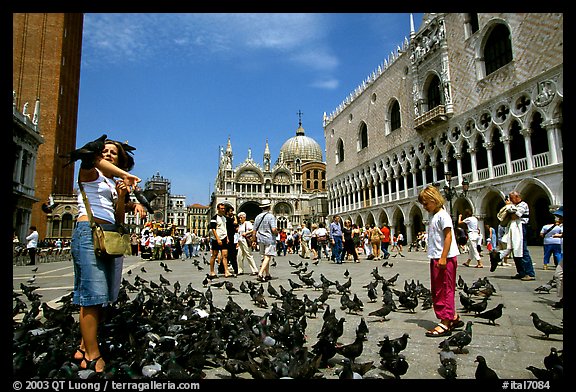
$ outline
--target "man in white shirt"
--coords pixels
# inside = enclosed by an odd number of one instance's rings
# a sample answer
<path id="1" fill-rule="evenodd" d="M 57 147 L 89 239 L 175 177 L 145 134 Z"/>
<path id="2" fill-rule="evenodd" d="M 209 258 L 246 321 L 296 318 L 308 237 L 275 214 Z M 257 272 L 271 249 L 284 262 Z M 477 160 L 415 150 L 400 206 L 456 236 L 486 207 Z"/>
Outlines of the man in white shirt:
<path id="1" fill-rule="evenodd" d="M 458 220 L 458 225 L 461 225 L 462 223 L 466 224 L 467 229 L 468 243 L 468 247 L 469 255 L 467 261 L 463 265 L 470 268 L 470 262 L 473 258 L 477 263 L 476 268 L 483 268 L 483 266 L 480 255 L 478 251 L 478 246 L 480 238 L 479 236 L 478 219 L 472 215 L 472 211 L 469 209 L 464 210 L 464 215 L 460 214 Z M 464 219 L 461 218 L 464 216 Z"/>
<path id="2" fill-rule="evenodd" d="M 310 257 L 310 248 L 311 232 L 306 225 L 307 224 L 302 224 L 301 239 L 301 252 L 300 256 L 309 259 Z"/>
<path id="3" fill-rule="evenodd" d="M 36 229 L 36 226 L 30 226 L 29 231 L 29 235 L 26 237 L 27 245 L 26 245 L 28 253 L 30 257 L 30 262 L 26 265 L 35 265 L 35 259 L 38 243 L 39 235 Z"/>

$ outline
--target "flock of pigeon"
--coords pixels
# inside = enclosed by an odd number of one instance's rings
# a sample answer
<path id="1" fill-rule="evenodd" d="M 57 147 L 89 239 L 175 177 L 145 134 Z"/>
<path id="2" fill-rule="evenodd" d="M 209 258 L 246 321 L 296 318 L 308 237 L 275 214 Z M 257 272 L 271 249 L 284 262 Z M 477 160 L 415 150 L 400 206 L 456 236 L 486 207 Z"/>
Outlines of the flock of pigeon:
<path id="1" fill-rule="evenodd" d="M 71 294 L 61 298 L 57 310 L 43 303 L 33 280 L 21 285 L 19 291 L 13 290 L 13 373 L 15 377 L 104 379 L 205 379 L 208 369 L 219 368 L 228 372 L 230 378 L 277 379 L 283 378 L 304 379 L 326 378 L 327 368 L 340 379 L 383 378 L 401 379 L 407 372 L 410 365 L 404 353 L 410 338 L 408 332 L 396 337 L 385 336 L 377 341 L 379 361 L 359 362 L 370 332 L 365 320 L 387 322 L 391 313 L 401 311 L 411 313 L 432 307 L 431 292 L 420 282 L 406 279 L 401 290 L 398 273 L 389 278 L 383 277 L 376 266 L 371 272 L 371 280 L 361 287 L 367 291 L 362 294 L 351 291 L 352 278 L 346 268 L 343 281 L 331 280 L 320 272 L 317 279 L 306 262 L 289 262 L 294 277 L 286 280 L 287 286 L 279 283 L 242 280 L 238 287 L 229 279 L 214 279 L 207 273 L 201 287 L 193 287 L 191 282 L 182 288 L 178 281 L 171 282 L 167 277 L 171 270 L 166 263 L 159 263 L 165 269 L 157 281 L 136 275 L 132 280 L 123 279 L 118 302 L 106 308 L 105 319 L 101 327 L 101 351 L 106 361 L 106 371 L 102 374 L 79 368 L 72 358 L 79 341 L 78 308 L 71 303 Z M 496 326 L 505 308 L 502 303 L 488 309 L 489 298 L 497 291 L 485 276 L 469 285 L 459 275 L 458 288 L 462 314 L 474 317 L 439 343 L 439 374 L 446 379 L 458 379 L 458 358 L 472 341 L 472 327 L 477 321 Z M 544 367 L 538 364 L 527 368 L 538 380 L 557 380 L 563 377 L 562 351 L 552 347 L 550 353 L 543 361 Z M 540 319 L 536 313 L 532 313 L 534 327 L 546 337 L 563 334 L 563 328 Z M 483 355 L 477 355 L 476 379 L 495 379 L 499 376 L 488 365 Z M 360 316 L 353 341 L 344 345 L 344 326 L 347 315 Z M 215 290 L 227 293 L 225 306 L 216 306 L 213 300 Z M 323 317 L 318 334 L 312 335 L 307 321 Z M 244 308 L 234 298 L 239 295 L 248 295 L 253 306 Z M 364 313 L 364 304 L 361 298 L 372 303 L 382 302 L 377 310 Z"/>

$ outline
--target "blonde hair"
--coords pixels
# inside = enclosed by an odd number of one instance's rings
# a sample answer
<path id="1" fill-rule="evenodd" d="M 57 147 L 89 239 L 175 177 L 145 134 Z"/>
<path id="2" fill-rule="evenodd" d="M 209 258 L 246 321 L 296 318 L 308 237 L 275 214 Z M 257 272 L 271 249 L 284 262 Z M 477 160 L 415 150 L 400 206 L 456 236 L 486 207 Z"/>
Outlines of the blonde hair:
<path id="1" fill-rule="evenodd" d="M 432 185 L 429 185 L 421 191 L 418 196 L 418 200 L 422 205 L 426 201 L 431 201 L 435 203 L 437 207 L 442 207 L 445 202 L 444 198 L 438 189 L 438 188 Z"/>

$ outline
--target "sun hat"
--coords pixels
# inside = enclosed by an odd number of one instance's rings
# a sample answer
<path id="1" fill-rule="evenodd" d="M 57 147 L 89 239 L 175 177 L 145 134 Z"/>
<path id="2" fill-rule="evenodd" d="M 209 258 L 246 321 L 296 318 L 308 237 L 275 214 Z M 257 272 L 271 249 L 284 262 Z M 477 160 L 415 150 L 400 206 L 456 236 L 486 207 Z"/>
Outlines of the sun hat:
<path id="1" fill-rule="evenodd" d="M 553 215 L 557 215 L 558 216 L 563 217 L 563 206 L 560 206 L 557 210 L 553 212 Z"/>
<path id="2" fill-rule="evenodd" d="M 270 207 L 271 205 L 271 200 L 267 199 L 263 199 L 260 204 L 261 209 L 262 208 L 266 207 Z"/>

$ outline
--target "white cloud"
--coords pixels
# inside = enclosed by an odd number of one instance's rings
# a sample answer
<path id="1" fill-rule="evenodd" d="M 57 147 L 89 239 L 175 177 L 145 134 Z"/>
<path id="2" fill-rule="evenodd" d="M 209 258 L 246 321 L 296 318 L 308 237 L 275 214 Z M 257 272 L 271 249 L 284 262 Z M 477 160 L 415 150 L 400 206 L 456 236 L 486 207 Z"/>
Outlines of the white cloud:
<path id="1" fill-rule="evenodd" d="M 315 81 L 310 84 L 312 87 L 317 88 L 331 90 L 336 89 L 339 85 L 339 80 L 332 78 L 328 79 L 324 79 Z"/>
<path id="2" fill-rule="evenodd" d="M 84 43 L 87 60 L 117 63 L 121 61 L 141 61 L 163 54 L 162 59 L 170 58 L 170 51 L 178 50 L 178 58 L 184 55 L 206 58 L 211 53 L 218 53 L 233 57 L 241 57 L 254 52 L 276 54 L 280 52 L 294 63 L 321 70 L 332 69 L 338 65 L 338 60 L 332 55 L 326 42 L 327 30 L 326 17 L 321 14 L 247 14 L 243 13 L 228 14 L 85 14 Z"/>

